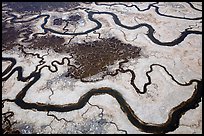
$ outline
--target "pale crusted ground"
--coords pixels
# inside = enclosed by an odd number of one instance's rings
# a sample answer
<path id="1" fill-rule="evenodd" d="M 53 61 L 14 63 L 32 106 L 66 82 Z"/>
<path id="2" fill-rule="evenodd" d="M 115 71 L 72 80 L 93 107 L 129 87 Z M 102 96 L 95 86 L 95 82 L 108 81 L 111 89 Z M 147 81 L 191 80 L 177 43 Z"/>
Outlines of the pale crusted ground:
<path id="1" fill-rule="evenodd" d="M 149 74 L 153 83 L 148 86 L 148 92 L 139 96 L 130 84 L 131 73 L 120 73 L 115 77 L 107 76 L 102 80 L 92 83 L 83 83 L 79 80 L 63 76 L 67 69 L 66 64 L 57 66 L 59 71 L 52 73 L 46 68 L 43 69 L 41 78 L 29 89 L 23 101 L 34 103 L 38 102 L 49 104 L 62 104 L 76 103 L 82 95 L 94 88 L 109 87 L 120 92 L 139 118 L 145 122 L 159 124 L 163 123 L 167 120 L 169 111 L 183 101 L 185 101 L 192 95 L 195 84 L 185 87 L 177 85 L 165 71 L 162 67 L 157 66 L 153 66 L 153 71 Z M 124 65 L 124 69 L 130 69 L 134 71 L 136 76 L 135 83 L 141 91 L 144 85 L 148 80 L 145 74 L 150 69 L 150 65 L 155 63 L 163 65 L 174 77 L 178 81 L 182 83 L 188 82 L 192 79 L 202 79 L 202 35 L 189 35 L 178 45 L 171 47 L 164 47 L 154 43 L 145 35 L 148 29 L 144 27 L 133 30 L 128 30 L 115 24 L 111 15 L 102 14 L 93 16 L 103 24 L 101 28 L 87 35 L 71 36 L 63 36 L 67 41 L 72 37 L 71 43 L 87 41 L 93 41 L 97 39 L 100 32 L 100 38 L 116 37 L 122 41 L 141 48 L 141 57 L 138 59 L 133 59 Z M 11 120 L 17 121 L 13 128 L 21 128 L 21 133 L 126 133 L 143 133 L 130 123 L 126 116 L 120 108 L 120 106 L 114 98 L 106 94 L 94 96 L 89 100 L 90 104 L 87 103 L 82 109 L 63 113 L 53 112 L 41 112 L 34 110 L 24 110 L 12 103 L 8 102 L 4 104 L 3 112 L 12 111 L 15 113 Z M 88 6 L 94 11 L 103 11 L 115 13 L 124 25 L 133 26 L 142 23 L 150 24 L 156 31 L 154 35 L 159 41 L 168 42 L 173 40 L 180 36 L 180 32 L 192 25 L 192 30 L 197 30 L 201 31 L 202 27 L 198 20 L 184 20 L 161 16 L 156 13 L 153 7 L 146 11 L 140 12 L 134 7 L 126 7 L 122 5 L 106 6 L 108 5 L 97 5 L 93 3 Z M 202 101 L 198 108 L 188 111 L 181 118 L 179 128 L 174 131 L 169 133 L 183 134 L 184 133 L 202 133 Z M 193 9 L 186 3 L 178 3 L 180 7 L 175 7 L 174 3 L 159 3 L 160 8 L 159 11 L 169 15 L 193 18 L 202 16 L 202 13 Z M 14 57 L 17 61 L 16 66 L 22 66 L 24 70 L 23 75 L 27 76 L 33 71 L 40 60 L 36 57 L 23 55 L 22 51 L 16 50 L 5 51 L 1 54 L 5 57 Z M 2 83 L 2 98 L 14 99 L 17 93 L 27 84 L 16 80 L 17 72 L 6 81 Z M 50 64 L 54 60 L 61 61 L 63 57 L 67 57 L 70 55 L 55 53 L 51 48 L 48 53 L 47 50 L 33 50 L 31 49 L 26 52 L 39 53 L 43 57 L 46 63 L 42 65 L 50 65 L 52 70 L 56 69 Z M 86 11 L 79 10 L 72 13 L 78 13 L 84 17 L 85 23 L 80 26 L 79 23 L 76 27 L 70 26 L 69 30 L 72 32 L 83 32 L 96 26 L 96 24 L 88 20 Z M 41 18 L 34 21 L 33 26 L 34 33 L 44 32 L 40 26 L 45 19 Z M 63 27 L 53 26 L 50 19 L 45 26 L 61 32 Z M 52 16 L 63 16 L 67 13 L 45 12 L 44 14 L 48 14 Z M 148 7 L 149 3 L 136 3 L 140 9 L 144 9 Z M 65 118 L 59 121 L 52 116 L 47 116 L 47 114 L 54 114 L 58 119 Z M 3 70 L 10 64 L 3 62 L 2 67 Z M 105 119 L 106 123 L 96 123 Z M 117 62 L 112 68 L 118 68 Z M 26 124 L 30 126 L 25 129 Z M 124 3 L 130 6 L 131 3 Z M 103 117 L 100 116 L 103 110 Z M 198 4 L 196 8 L 201 8 Z"/>

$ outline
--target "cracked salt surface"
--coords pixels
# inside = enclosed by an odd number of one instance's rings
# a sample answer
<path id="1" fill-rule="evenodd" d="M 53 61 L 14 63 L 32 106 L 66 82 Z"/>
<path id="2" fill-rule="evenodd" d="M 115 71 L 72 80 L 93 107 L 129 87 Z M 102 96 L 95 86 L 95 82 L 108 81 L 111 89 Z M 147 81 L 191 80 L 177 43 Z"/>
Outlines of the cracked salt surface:
<path id="1" fill-rule="evenodd" d="M 9 7 L 9 3 L 3 3 L 2 22 L 6 24 L 2 29 L 3 33 L 2 58 L 2 129 L 4 134 L 12 133 L 33 134 L 98 134 L 117 133 L 121 134 L 138 133 L 144 134 L 149 133 L 198 134 L 202 134 L 202 99 L 200 91 L 202 90 L 202 57 L 202 29 L 202 12 L 202 3 L 198 2 L 181 2 L 177 3 L 163 2 L 138 3 L 114 2 L 110 2 L 72 3 L 66 10 L 58 5 L 51 10 L 44 10 L 40 13 L 31 11 L 32 15 L 27 11 L 20 13 Z M 67 19 L 71 16 L 73 21 L 68 23 L 64 22 L 60 25 L 53 25 L 53 20 L 57 18 Z M 137 48 L 141 49 L 136 56 L 130 56 L 130 51 L 125 49 L 127 45 L 130 49 Z M 102 40 L 112 38 L 116 42 L 113 44 L 104 46 Z M 98 63 L 105 63 L 106 69 L 102 69 Z M 76 48 L 75 52 L 69 52 L 72 46 Z M 44 38 L 44 42 L 39 42 L 39 37 Z M 106 56 L 103 55 L 104 50 L 108 50 Z M 117 49 L 112 55 L 108 52 Z M 121 60 L 115 60 L 113 55 L 114 55 Z M 85 46 L 94 46 L 89 48 L 89 52 Z M 101 49 L 96 42 L 101 43 Z M 90 75 L 82 79 L 83 75 Z M 19 34 L 15 36 L 10 36 L 13 34 Z M 13 41 L 13 44 L 7 41 Z M 25 29 L 29 28 L 30 32 Z M 75 69 L 75 73 L 71 71 Z M 21 3 L 14 3 L 18 5 Z"/>

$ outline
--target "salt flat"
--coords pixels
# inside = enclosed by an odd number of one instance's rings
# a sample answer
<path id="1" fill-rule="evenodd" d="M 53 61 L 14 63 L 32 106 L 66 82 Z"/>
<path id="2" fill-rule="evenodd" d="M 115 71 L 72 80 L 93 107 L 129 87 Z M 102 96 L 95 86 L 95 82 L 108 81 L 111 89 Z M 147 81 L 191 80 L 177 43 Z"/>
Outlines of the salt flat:
<path id="1" fill-rule="evenodd" d="M 3 133 L 66 134 L 80 133 L 85 134 L 110 134 L 114 133 L 125 134 L 170 133 L 177 134 L 202 134 L 202 99 L 201 95 L 202 85 L 202 9 L 202 3 L 198 2 L 185 3 L 181 2 L 172 3 L 168 2 L 152 2 L 148 3 L 132 2 L 92 2 L 90 3 L 73 3 L 67 8 L 50 5 L 47 11 L 46 6 L 40 12 L 28 11 L 22 7 L 21 12 L 16 8 L 11 8 L 8 3 L 3 3 L 2 22 L 6 24 L 3 28 L 2 55 L 2 96 L 3 104 L 2 109 Z M 62 24 L 55 25 L 54 20 L 62 17 Z M 16 34 L 15 38 L 11 34 Z M 63 8 L 64 12 L 60 12 Z"/>

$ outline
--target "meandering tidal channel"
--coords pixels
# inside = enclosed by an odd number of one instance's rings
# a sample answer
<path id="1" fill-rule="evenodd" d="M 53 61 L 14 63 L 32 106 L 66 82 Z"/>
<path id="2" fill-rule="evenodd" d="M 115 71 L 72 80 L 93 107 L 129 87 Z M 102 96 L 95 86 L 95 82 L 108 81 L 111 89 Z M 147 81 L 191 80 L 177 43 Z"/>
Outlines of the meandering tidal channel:
<path id="1" fill-rule="evenodd" d="M 115 98 L 120 105 L 121 106 L 121 110 L 126 114 L 130 122 L 142 131 L 152 133 L 167 133 L 167 132 L 175 130 L 179 125 L 179 121 L 182 115 L 188 110 L 196 108 L 201 100 L 202 88 L 202 79 L 201 81 L 194 79 L 195 80 L 190 80 L 189 83 L 184 84 L 180 83 L 174 79 L 172 75 L 168 72 L 164 66 L 157 64 L 152 64 L 150 67 L 150 71 L 147 71 L 146 74 L 148 76 L 149 82 L 144 85 L 144 90 L 143 92 L 137 91 L 137 93 L 143 94 L 147 91 L 146 89 L 147 85 L 151 84 L 151 79 L 148 75 L 148 73 L 152 72 L 152 66 L 156 65 L 159 66 L 163 67 L 169 76 L 171 76 L 173 81 L 180 85 L 185 86 L 191 85 L 194 82 L 198 83 L 197 84 L 194 91 L 192 96 L 186 101 L 183 102 L 170 110 L 168 119 L 165 123 L 159 124 L 155 124 L 155 125 L 144 122 L 137 117 L 138 116 L 134 114 L 134 112 L 129 105 L 118 91 L 110 88 L 105 87 L 101 88 L 93 89 L 81 96 L 77 103 L 68 104 L 64 105 L 49 105 L 41 103 L 28 103 L 23 100 L 29 88 L 39 80 L 40 80 L 41 75 L 39 70 L 39 72 L 32 72 L 29 76 L 25 77 L 23 77 L 23 70 L 20 66 L 13 68 L 15 66 L 16 60 L 13 58 L 7 58 L 3 57 L 2 60 L 4 61 L 8 61 L 12 62 L 10 66 L 3 71 L 2 76 L 2 80 L 5 81 L 16 72 L 18 72 L 17 80 L 24 82 L 29 79 L 33 78 L 17 95 L 15 99 L 10 101 L 16 102 L 15 103 L 23 109 L 35 109 L 38 111 L 47 111 L 68 112 L 73 110 L 77 110 L 84 107 L 87 103 L 90 98 L 94 95 L 97 95 L 108 94 Z M 64 64 L 63 60 L 62 62 L 58 62 L 58 64 Z M 134 83 L 134 78 L 133 76 L 131 83 Z M 124 72 L 123 70 L 120 71 Z M 6 76 L 4 75 L 9 74 Z"/>
<path id="2" fill-rule="evenodd" d="M 17 80 L 20 81 L 25 82 L 29 81 L 19 92 L 13 100 L 6 99 L 2 101 L 14 102 L 17 105 L 23 109 L 29 109 L 27 110 L 35 109 L 38 111 L 46 111 L 67 112 L 80 109 L 84 107 L 92 96 L 96 95 L 100 95 L 107 94 L 111 96 L 116 99 L 122 110 L 133 125 L 142 131 L 149 133 L 165 133 L 173 131 L 179 127 L 179 122 L 182 115 L 187 111 L 191 109 L 195 109 L 201 101 L 202 93 L 202 80 L 193 79 L 186 83 L 181 83 L 176 80 L 168 71 L 165 67 L 159 64 L 154 64 L 150 65 L 150 70 L 146 72 L 146 76 L 148 80 L 148 82 L 144 84 L 142 91 L 138 89 L 135 83 L 135 75 L 134 71 L 130 69 L 126 69 L 122 68 L 122 64 L 128 62 L 128 60 L 124 60 L 119 63 L 119 67 L 114 73 L 110 73 L 103 76 L 102 79 L 108 75 L 115 76 L 119 73 L 125 73 L 127 72 L 131 74 L 131 78 L 130 85 L 135 88 L 136 93 L 141 94 L 145 94 L 147 91 L 147 86 L 151 84 L 151 78 L 149 75 L 153 70 L 153 66 L 158 66 L 164 69 L 167 74 L 171 77 L 172 81 L 181 86 L 189 86 L 196 82 L 196 86 L 192 95 L 187 101 L 184 101 L 177 106 L 171 109 L 169 113 L 168 118 L 165 123 L 159 124 L 153 124 L 147 123 L 141 120 L 134 112 L 130 105 L 126 101 L 123 97 L 118 91 L 108 87 L 94 88 L 89 91 L 81 96 L 77 103 L 73 103 L 62 105 L 56 105 L 40 103 L 29 103 L 23 100 L 29 88 L 41 79 L 41 70 L 47 67 L 49 71 L 53 73 L 58 71 L 57 67 L 54 63 L 61 65 L 65 65 L 65 60 L 69 61 L 67 65 L 76 68 L 75 66 L 70 64 L 70 61 L 68 57 L 63 58 L 61 62 L 55 60 L 50 64 L 55 67 L 55 71 L 51 70 L 50 66 L 44 65 L 36 72 L 38 66 L 36 66 L 36 70 L 32 72 L 29 76 L 25 77 L 23 75 L 23 68 L 20 66 L 15 67 L 16 63 L 16 59 L 11 57 L 2 57 L 2 62 L 12 62 L 2 73 L 2 81 L 7 81 L 13 74 L 17 72 Z M 42 14 L 28 20 L 18 21 L 20 18 L 13 14 L 8 10 L 7 15 L 14 17 L 9 21 L 12 23 L 26 23 L 40 18 L 44 18 L 44 23 L 41 24 L 41 28 L 44 30 L 44 34 L 49 32 L 62 35 L 75 35 L 73 36 L 81 35 L 85 35 L 101 28 L 103 24 L 92 16 L 96 15 L 108 15 L 112 16 L 114 23 L 117 25 L 128 30 L 134 30 L 139 28 L 144 27 L 148 28 L 148 33 L 146 34 L 151 41 L 156 44 L 162 46 L 169 46 L 169 47 L 177 45 L 183 41 L 189 34 L 195 34 L 202 35 L 201 31 L 192 30 L 186 29 L 181 33 L 179 37 L 169 42 L 162 42 L 154 37 L 155 30 L 152 26 L 146 23 L 142 23 L 134 26 L 127 26 L 123 24 L 115 13 L 107 12 L 99 12 L 91 11 L 87 8 L 84 8 L 89 20 L 97 24 L 97 26 L 83 32 L 73 33 L 66 32 L 66 33 L 61 32 L 45 27 L 51 15 L 46 14 Z M 155 12 L 160 15 L 166 17 L 170 17 L 177 18 L 172 16 L 168 15 L 161 14 L 158 7 L 153 4 L 144 10 L 137 10 L 142 11 L 148 10 L 151 7 L 155 8 Z M 188 18 L 176 17 L 179 19 L 198 20 L 202 18 Z M 95 81 L 87 81 L 83 79 L 79 79 L 83 82 L 97 82 Z M 188 4 L 196 10 L 201 11 L 196 8 L 190 3 Z M 38 58 L 43 59 L 38 54 Z M 129 8 L 130 6 L 125 5 Z M 80 9 L 79 7 L 75 9 Z M 29 54 L 36 55 L 31 53 Z"/>

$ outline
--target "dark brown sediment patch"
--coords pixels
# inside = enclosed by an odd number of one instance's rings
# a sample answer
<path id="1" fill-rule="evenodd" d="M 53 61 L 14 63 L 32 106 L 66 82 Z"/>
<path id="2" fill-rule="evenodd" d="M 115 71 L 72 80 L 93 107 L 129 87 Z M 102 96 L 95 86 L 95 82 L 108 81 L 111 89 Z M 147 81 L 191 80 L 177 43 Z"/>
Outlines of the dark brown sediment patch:
<path id="1" fill-rule="evenodd" d="M 54 9 L 63 8 L 63 10 L 66 10 L 64 11 L 71 9 L 69 8 L 74 8 L 80 5 L 79 2 L 3 2 L 7 4 L 7 7 L 11 8 L 13 11 L 18 12 L 27 12 L 25 11 L 30 12 L 41 12 L 43 10 L 47 10 L 52 11 Z"/>
<path id="2" fill-rule="evenodd" d="M 103 71 L 107 71 L 107 66 L 112 65 L 116 62 L 120 60 L 133 58 L 137 58 L 140 56 L 139 53 L 141 49 L 141 48 L 134 46 L 133 45 L 124 43 L 117 39 L 113 37 L 113 38 L 104 39 L 96 41 L 83 43 L 78 44 L 70 46 L 67 49 L 68 52 L 73 54 L 73 58 L 75 59 L 75 63 L 80 65 L 81 66 L 77 69 L 68 69 L 69 72 L 76 78 L 81 79 L 79 78 L 84 78 L 98 74 L 98 73 Z"/>
<path id="3" fill-rule="evenodd" d="M 86 78 L 97 74 L 101 72 L 105 72 L 104 74 L 106 75 L 108 71 L 108 66 L 113 65 L 115 62 L 123 60 L 127 60 L 131 58 L 137 58 L 140 56 L 140 52 L 141 48 L 128 44 L 122 42 L 116 38 L 110 38 L 93 41 L 90 42 L 78 43 L 70 45 L 64 45 L 65 39 L 62 37 L 51 35 L 51 36 L 45 35 L 47 36 L 36 37 L 29 46 L 24 47 L 24 48 L 35 49 L 43 50 L 51 48 L 52 49 L 56 52 L 59 53 L 68 53 L 73 55 L 74 62 L 77 67 L 78 64 L 79 68 L 73 67 L 68 67 L 68 74 L 77 79 L 79 79 Z"/>
<path id="4" fill-rule="evenodd" d="M 65 41 L 64 38 L 58 36 L 50 35 L 52 36 L 47 35 L 45 36 L 39 36 L 34 39 L 32 43 L 32 45 L 31 43 L 28 47 L 27 45 L 27 48 L 32 49 L 38 49 L 43 50 L 51 48 L 52 49 L 56 52 L 60 53 L 64 51 L 62 50 L 66 47 L 62 45 Z"/>
<path id="5" fill-rule="evenodd" d="M 19 35 L 19 31 L 17 30 L 16 29 L 14 26 L 6 26 L 6 22 L 2 22 L 2 50 L 9 50 L 15 46 L 16 45 L 15 43 Z"/>

